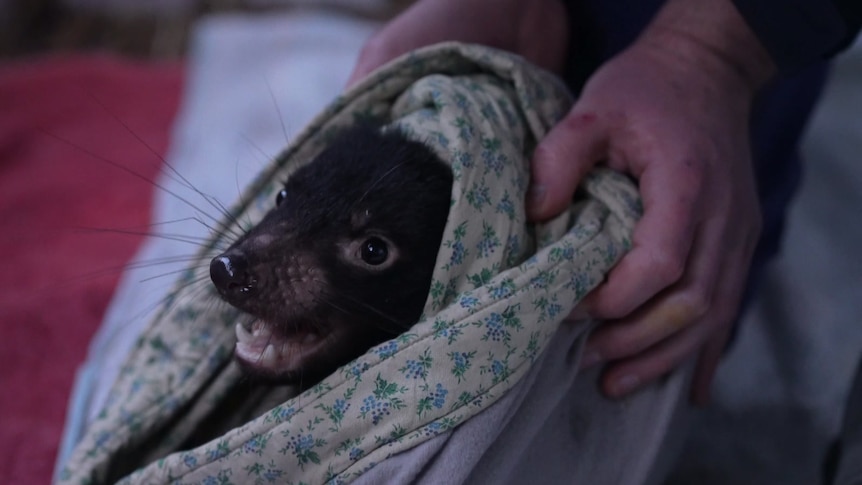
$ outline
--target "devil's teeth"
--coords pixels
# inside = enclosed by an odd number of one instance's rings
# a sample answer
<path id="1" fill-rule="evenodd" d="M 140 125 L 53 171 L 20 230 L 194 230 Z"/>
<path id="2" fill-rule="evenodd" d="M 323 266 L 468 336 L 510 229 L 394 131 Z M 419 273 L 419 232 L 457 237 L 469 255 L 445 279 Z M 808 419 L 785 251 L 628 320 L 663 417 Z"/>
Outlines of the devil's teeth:
<path id="1" fill-rule="evenodd" d="M 252 328 L 252 335 L 257 338 L 269 338 L 272 334 L 272 329 L 262 321 L 258 320 L 254 324 Z"/>
<path id="2" fill-rule="evenodd" d="M 236 335 L 238 341 L 244 343 L 248 343 L 253 337 L 245 328 L 241 323 L 237 323 L 235 327 L 235 331 Z"/>
<path id="3" fill-rule="evenodd" d="M 262 352 L 260 360 L 265 365 L 273 365 L 276 363 L 277 359 L 276 351 L 273 345 L 269 344 L 263 352 Z"/>
<path id="4" fill-rule="evenodd" d="M 307 356 L 318 352 L 323 345 L 327 341 L 327 337 L 310 331 L 299 330 L 288 335 L 283 335 L 276 331 L 275 327 L 263 320 L 257 319 L 245 325 L 238 323 L 234 326 L 237 339 L 235 349 L 235 355 L 242 361 L 259 368 L 280 372 L 296 370 Z"/>

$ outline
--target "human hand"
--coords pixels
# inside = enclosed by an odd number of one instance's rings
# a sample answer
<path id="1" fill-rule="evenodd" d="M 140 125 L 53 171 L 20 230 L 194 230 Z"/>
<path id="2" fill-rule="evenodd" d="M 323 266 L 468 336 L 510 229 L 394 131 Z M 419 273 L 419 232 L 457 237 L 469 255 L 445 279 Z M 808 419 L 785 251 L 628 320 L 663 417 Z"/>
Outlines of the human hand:
<path id="1" fill-rule="evenodd" d="M 416 3 L 388 23 L 363 46 L 358 61 L 348 81 L 348 86 L 353 84 L 376 68 L 388 61 L 411 50 L 443 41 L 459 41 L 486 45 L 510 51 L 521 55 L 535 64 L 552 71 L 560 72 L 563 66 L 568 33 L 567 18 L 563 5 L 557 0 L 535 0 L 528 2 L 513 0 L 423 0 Z"/>
<path id="2" fill-rule="evenodd" d="M 708 399 L 710 382 L 733 325 L 761 225 L 748 139 L 748 120 L 751 101 L 758 86 L 771 75 L 772 63 L 727 0 L 671 0 L 644 34 L 630 48 L 605 64 L 591 77 L 573 108 L 536 148 L 533 160 L 533 185 L 527 211 L 536 221 L 555 215 L 569 203 L 578 181 L 599 161 L 637 178 L 645 212 L 633 235 L 633 248 L 609 274 L 606 281 L 585 299 L 586 312 L 606 321 L 588 340 L 583 366 L 607 363 L 600 387 L 611 397 L 621 397 L 670 372 L 697 354 L 698 358 L 692 389 L 692 400 L 703 405 Z M 705 22 L 724 27 L 698 29 Z"/>

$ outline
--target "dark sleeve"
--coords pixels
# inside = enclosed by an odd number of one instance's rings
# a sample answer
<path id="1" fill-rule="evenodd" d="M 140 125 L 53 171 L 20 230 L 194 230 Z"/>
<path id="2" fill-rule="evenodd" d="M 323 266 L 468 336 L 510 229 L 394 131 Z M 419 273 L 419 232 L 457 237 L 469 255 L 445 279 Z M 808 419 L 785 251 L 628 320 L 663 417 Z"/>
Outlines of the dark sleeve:
<path id="1" fill-rule="evenodd" d="M 819 60 L 828 58 L 845 48 L 854 40 L 862 25 L 862 1 L 858 0 L 733 0 L 737 8 L 768 51 L 782 73 L 792 73 Z"/>

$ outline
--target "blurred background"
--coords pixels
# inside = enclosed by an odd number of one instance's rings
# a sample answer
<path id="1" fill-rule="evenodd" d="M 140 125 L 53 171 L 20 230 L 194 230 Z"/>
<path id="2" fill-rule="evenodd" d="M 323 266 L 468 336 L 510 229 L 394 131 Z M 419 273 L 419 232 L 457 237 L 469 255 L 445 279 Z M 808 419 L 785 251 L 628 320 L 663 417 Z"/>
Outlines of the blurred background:
<path id="1" fill-rule="evenodd" d="M 227 206 L 241 188 L 318 111 L 340 91 L 366 36 L 410 2 L 378 0 L 209 0 L 163 0 L 146 2 L 111 0 L 0 1 L 0 254 L 5 257 L 0 279 L 0 483 L 44 483 L 50 480 L 59 451 L 69 447 L 103 398 L 121 358 L 170 284 L 170 275 L 194 249 L 181 242 L 144 237 L 149 232 L 206 235 L 206 228 L 187 220 L 208 211 L 199 197 L 191 209 L 153 186 L 155 182 L 192 199 L 198 195 L 166 171 L 166 163 Z M 833 75 L 804 140 L 806 179 L 791 208 L 781 256 L 770 266 L 759 295 L 746 314 L 739 335 L 717 376 L 714 406 L 697 414 L 690 439 L 670 484 L 820 484 L 822 462 L 838 431 L 852 374 L 862 351 L 862 204 L 862 44 L 858 43 L 835 60 Z M 150 221 L 179 221 L 169 227 L 149 226 Z"/>
<path id="2" fill-rule="evenodd" d="M 412 2 L 408 0 L 154 0 L 143 2 L 123 0 L 1 0 L 0 5 L 0 55 L 7 58 L 56 52 L 102 51 L 143 59 L 179 59 L 186 54 L 192 26 L 196 20 L 208 15 L 223 13 L 253 13 L 262 14 L 293 9 L 324 9 L 362 17 L 383 20 L 389 18 Z"/>

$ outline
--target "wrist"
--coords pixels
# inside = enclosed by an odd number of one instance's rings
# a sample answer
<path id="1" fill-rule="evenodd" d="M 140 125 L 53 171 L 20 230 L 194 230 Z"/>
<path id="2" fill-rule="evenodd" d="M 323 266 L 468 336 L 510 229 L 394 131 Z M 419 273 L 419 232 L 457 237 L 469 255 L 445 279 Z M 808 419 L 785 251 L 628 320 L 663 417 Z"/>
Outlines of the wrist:
<path id="1" fill-rule="evenodd" d="M 776 66 L 769 54 L 730 0 L 668 0 L 638 41 L 651 45 L 692 65 L 707 70 L 718 70 L 740 80 L 753 94 L 776 74 Z"/>

